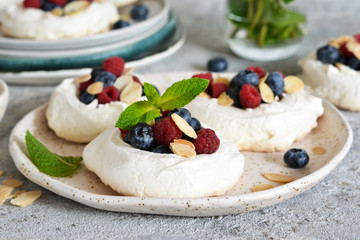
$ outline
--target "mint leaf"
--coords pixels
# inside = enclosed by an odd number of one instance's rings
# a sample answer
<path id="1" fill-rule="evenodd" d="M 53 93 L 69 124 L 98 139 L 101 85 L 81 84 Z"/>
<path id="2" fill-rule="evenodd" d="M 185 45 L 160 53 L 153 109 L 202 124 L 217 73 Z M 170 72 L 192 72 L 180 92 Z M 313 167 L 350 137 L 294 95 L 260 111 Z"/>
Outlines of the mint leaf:
<path id="1" fill-rule="evenodd" d="M 160 101 L 160 95 L 154 86 L 150 84 L 145 82 L 144 85 L 144 92 L 148 100 L 149 101 L 151 102 L 153 106 L 158 106 L 158 105 Z"/>
<path id="2" fill-rule="evenodd" d="M 141 122 L 148 122 L 152 120 L 160 115 L 160 109 L 157 107 L 152 105 L 150 101 L 140 101 L 132 104 L 125 109 L 121 114 L 115 126 L 116 127 L 126 130 L 129 130 L 138 123 Z"/>
<path id="3" fill-rule="evenodd" d="M 39 171 L 55 177 L 65 177 L 70 175 L 77 169 L 79 165 L 82 160 L 82 157 L 63 157 L 58 155 L 54 153 L 49 150 L 41 143 L 27 130 L 25 138 L 28 152 L 30 159 L 39 170 Z"/>
<path id="4" fill-rule="evenodd" d="M 176 108 L 180 108 L 191 102 L 193 99 L 206 89 L 210 81 L 206 79 L 194 78 L 191 79 L 183 80 L 175 83 L 165 91 L 165 93 L 161 96 L 160 101 L 160 106 L 162 110 L 172 110 Z"/>

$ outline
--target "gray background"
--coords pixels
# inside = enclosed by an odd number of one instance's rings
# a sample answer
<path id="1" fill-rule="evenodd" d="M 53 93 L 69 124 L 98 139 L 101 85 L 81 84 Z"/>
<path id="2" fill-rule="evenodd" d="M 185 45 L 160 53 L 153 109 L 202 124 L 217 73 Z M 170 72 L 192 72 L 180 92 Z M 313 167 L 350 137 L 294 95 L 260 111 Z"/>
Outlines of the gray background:
<path id="1" fill-rule="evenodd" d="M 106 239 L 110 238 L 123 239 L 244 239 L 360 239 L 359 221 L 360 199 L 360 170 L 359 166 L 360 154 L 360 113 L 342 111 L 351 124 L 354 134 L 354 144 L 346 157 L 332 173 L 312 189 L 283 203 L 261 210 L 240 215 L 199 218 L 176 217 L 118 213 L 96 210 L 56 195 L 34 184 L 23 177 L 16 169 L 8 152 L 8 140 L 12 127 L 28 112 L 48 100 L 54 86 L 10 86 L 10 102 L 5 116 L 0 125 L 0 170 L 5 171 L 7 175 L 0 177 L 0 181 L 11 175 L 24 181 L 24 189 L 31 190 L 42 189 L 43 196 L 33 204 L 25 208 L 18 208 L 8 204 L 0 206 L 0 239 Z M 170 58 L 136 70 L 142 73 L 186 70 L 204 70 L 208 59 L 215 56 L 224 56 L 230 63 L 228 71 L 236 72 L 254 63 L 234 56 L 227 48 L 223 38 L 224 0 L 195 1 L 191 0 L 171 1 L 172 7 L 187 29 L 188 36 L 185 46 Z M 256 63 L 269 71 L 276 70 L 294 74 L 301 71 L 297 64 L 298 59 L 305 56 L 314 49 L 332 37 L 360 32 L 359 22 L 360 0 L 315 0 L 298 0 L 298 4 L 307 10 L 308 24 L 308 36 L 300 52 L 288 60 L 269 63 Z"/>

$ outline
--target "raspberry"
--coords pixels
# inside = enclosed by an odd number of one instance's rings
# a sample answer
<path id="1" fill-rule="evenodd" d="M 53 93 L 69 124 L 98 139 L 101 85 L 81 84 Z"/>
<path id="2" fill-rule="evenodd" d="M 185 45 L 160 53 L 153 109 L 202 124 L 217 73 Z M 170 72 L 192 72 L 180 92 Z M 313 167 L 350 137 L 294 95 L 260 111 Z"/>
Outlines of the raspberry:
<path id="1" fill-rule="evenodd" d="M 90 80 L 83 82 L 82 81 L 79 85 L 79 92 L 81 93 L 86 90 L 88 86 L 94 82 L 93 78 L 92 80 L 91 78 Z"/>
<path id="2" fill-rule="evenodd" d="M 212 97 L 217 98 L 218 98 L 220 94 L 228 90 L 229 88 L 230 87 L 223 83 L 214 83 L 212 86 Z"/>
<path id="3" fill-rule="evenodd" d="M 132 78 L 133 76 L 133 81 L 139 83 L 141 85 L 143 85 L 140 81 L 138 77 L 133 75 Z"/>
<path id="4" fill-rule="evenodd" d="M 193 75 L 192 78 L 196 78 L 196 77 L 209 80 L 209 83 L 207 88 L 206 91 L 212 86 L 213 82 L 213 77 L 211 72 L 207 72 L 209 73 L 202 73 Z"/>
<path id="5" fill-rule="evenodd" d="M 342 44 L 339 49 L 342 54 L 349 58 L 355 57 L 354 56 L 354 54 L 349 50 L 348 49 L 346 45 L 346 42 Z"/>
<path id="6" fill-rule="evenodd" d="M 97 95 L 98 102 L 101 104 L 105 104 L 110 102 L 113 101 L 119 101 L 120 93 L 118 89 L 116 87 L 112 86 L 107 86 L 103 88 L 102 92 Z"/>
<path id="7" fill-rule="evenodd" d="M 55 4 L 61 6 L 63 6 L 67 4 L 68 0 L 47 0 L 47 1 Z"/>
<path id="8" fill-rule="evenodd" d="M 42 4 L 42 0 L 25 0 L 23 3 L 23 7 L 26 8 L 41 8 Z"/>
<path id="9" fill-rule="evenodd" d="M 113 73 L 116 77 L 119 77 L 122 73 L 124 69 L 125 62 L 124 61 L 121 57 L 111 57 L 104 60 L 102 65 L 103 65 L 104 72 L 105 71 Z"/>
<path id="10" fill-rule="evenodd" d="M 356 41 L 356 42 L 360 43 L 360 33 L 356 34 L 355 33 L 354 37 Z"/>
<path id="11" fill-rule="evenodd" d="M 215 152 L 219 149 L 220 143 L 220 141 L 213 130 L 206 128 L 204 128 L 197 131 L 197 138 L 192 141 L 192 142 L 195 146 L 196 152 L 198 154 L 210 154 Z"/>
<path id="12" fill-rule="evenodd" d="M 250 84 L 245 84 L 241 89 L 239 93 L 239 98 L 240 102 L 244 109 L 245 108 L 254 108 L 260 105 L 261 101 L 261 97 L 259 92 L 258 89 Z"/>
<path id="13" fill-rule="evenodd" d="M 254 72 L 258 75 L 259 79 L 265 76 L 266 74 L 265 70 L 260 67 L 256 66 L 249 66 L 246 69 Z"/>
<path id="14" fill-rule="evenodd" d="M 175 139 L 180 139 L 183 135 L 182 131 L 178 128 L 174 121 L 169 117 L 165 117 L 154 124 L 152 126 L 153 131 L 156 144 L 157 145 L 164 145 L 168 146 Z"/>

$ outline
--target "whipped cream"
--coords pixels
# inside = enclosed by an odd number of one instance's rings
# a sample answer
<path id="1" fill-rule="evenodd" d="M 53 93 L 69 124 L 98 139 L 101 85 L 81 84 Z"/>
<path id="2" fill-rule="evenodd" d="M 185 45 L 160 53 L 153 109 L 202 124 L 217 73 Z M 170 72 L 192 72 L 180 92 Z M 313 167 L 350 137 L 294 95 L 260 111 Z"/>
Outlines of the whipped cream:
<path id="1" fill-rule="evenodd" d="M 115 126 L 117 120 L 122 111 L 127 107 L 127 104 L 119 101 L 115 101 L 105 104 L 98 104 L 97 98 L 87 105 L 79 101 L 77 94 L 77 86 L 73 79 L 64 79 L 60 85 L 56 87 L 51 96 L 49 104 L 46 113 L 49 127 L 60 137 L 73 142 L 84 143 L 89 142 L 107 128 Z"/>
<path id="2" fill-rule="evenodd" d="M 0 11 L 10 6 L 10 5 L 14 5 L 22 3 L 24 0 L 0 0 Z"/>
<path id="3" fill-rule="evenodd" d="M 29 8 L 22 8 L 22 0 L 21 3 L 15 4 L 9 4 L 7 7 L 0 11 L 0 20 L 1 24 L 0 28 L 3 34 L 11 37 L 50 40 L 85 36 L 109 30 L 111 25 L 119 18 L 116 6 L 111 2 L 105 1 L 107 2 L 100 3 L 93 1 L 87 9 L 77 14 L 66 16 L 56 16 L 49 12 L 42 11 L 41 9 Z"/>
<path id="4" fill-rule="evenodd" d="M 356 71 L 344 65 L 340 65 L 340 69 L 330 64 L 324 64 L 316 59 L 314 52 L 306 58 L 299 61 L 299 63 L 302 67 L 304 76 L 303 77 L 304 82 L 310 86 L 317 95 L 328 100 L 337 106 L 341 108 L 353 111 L 360 111 L 360 71 Z"/>
<path id="5" fill-rule="evenodd" d="M 278 102 L 275 101 L 270 104 L 262 104 L 258 107 L 253 109 L 242 109 L 231 106 L 224 106 L 218 105 L 216 98 L 208 99 L 198 97 L 185 107 L 192 113 L 192 115 L 221 133 L 221 135 L 236 144 L 240 150 L 257 151 L 263 151 L 268 152 L 285 150 L 297 139 L 301 138 L 311 131 L 311 129 L 317 126 L 317 118 L 323 114 L 322 99 L 312 96 L 305 90 L 295 94 L 283 94 L 283 98 Z"/>
<path id="6" fill-rule="evenodd" d="M 212 154 L 201 154 L 189 159 L 172 154 L 161 154 L 137 149 L 126 143 L 121 139 L 119 129 L 113 128 L 109 128 L 88 144 L 83 151 L 83 160 L 87 168 L 97 174 L 104 183 L 123 195 L 147 197 L 182 198 L 213 196 L 222 195 L 228 190 L 232 188 L 239 179 L 243 171 L 244 165 L 244 157 L 238 150 L 235 145 L 219 137 L 221 143 L 218 151 Z"/>

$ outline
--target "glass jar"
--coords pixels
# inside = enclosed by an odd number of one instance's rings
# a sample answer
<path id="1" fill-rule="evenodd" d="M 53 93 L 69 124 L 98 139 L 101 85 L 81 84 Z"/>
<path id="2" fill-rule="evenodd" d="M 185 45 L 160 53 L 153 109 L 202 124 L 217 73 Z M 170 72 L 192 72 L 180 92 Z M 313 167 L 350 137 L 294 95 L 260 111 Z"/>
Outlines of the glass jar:
<path id="1" fill-rule="evenodd" d="M 228 46 L 236 55 L 249 59 L 259 61 L 272 61 L 286 58 L 294 54 L 300 47 L 303 38 L 305 34 L 305 28 L 306 18 L 304 14 L 294 10 L 290 10 L 287 4 L 293 0 L 227 0 L 227 10 L 225 30 L 225 35 Z"/>

